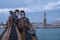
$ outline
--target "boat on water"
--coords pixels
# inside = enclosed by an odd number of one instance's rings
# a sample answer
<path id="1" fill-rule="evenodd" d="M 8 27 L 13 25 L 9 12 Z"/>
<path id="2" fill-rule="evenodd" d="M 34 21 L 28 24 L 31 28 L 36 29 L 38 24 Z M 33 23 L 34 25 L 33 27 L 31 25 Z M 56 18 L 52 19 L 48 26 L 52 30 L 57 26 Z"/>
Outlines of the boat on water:
<path id="1" fill-rule="evenodd" d="M 28 18 L 27 18 L 24 10 L 18 11 L 20 10 L 16 9 L 15 12 L 11 11 L 9 11 L 10 15 L 8 19 L 6 24 L 6 28 L 2 34 L 0 38 L 0 40 L 37 40 L 37 37 L 35 33 L 36 32 L 33 27 L 34 26 L 30 24 L 32 23 L 30 23 Z M 19 17 L 20 15 L 20 19 Z"/>

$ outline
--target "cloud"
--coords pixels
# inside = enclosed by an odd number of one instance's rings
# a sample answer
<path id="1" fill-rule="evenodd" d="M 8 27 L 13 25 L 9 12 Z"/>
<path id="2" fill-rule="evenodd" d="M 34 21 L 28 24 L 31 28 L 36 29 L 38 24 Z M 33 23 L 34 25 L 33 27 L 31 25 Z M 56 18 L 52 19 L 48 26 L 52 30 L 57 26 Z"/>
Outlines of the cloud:
<path id="1" fill-rule="evenodd" d="M 30 11 L 30 9 L 26 8 L 3 8 L 5 9 L 0 9 L 0 13 L 10 12 L 8 11 L 12 10 L 13 11 L 17 9 L 21 10 Z"/>
<path id="2" fill-rule="evenodd" d="M 50 10 L 59 9 L 60 7 L 60 1 L 56 1 L 58 2 L 54 2 L 52 3 L 50 2 L 44 5 L 38 5 L 32 6 L 30 7 L 32 11 L 36 11 L 34 12 L 39 11 Z"/>
<path id="3" fill-rule="evenodd" d="M 8 10 L 12 10 L 14 9 L 5 8 L 4 9 L 0 9 L 0 13 L 4 13 L 10 11 Z"/>
<path id="4" fill-rule="evenodd" d="M 55 19 L 58 20 L 60 20 L 60 18 Z"/>
<path id="5" fill-rule="evenodd" d="M 44 10 L 49 10 L 56 9 L 60 8 L 60 1 L 58 1 L 54 3 L 48 3 L 46 6 L 45 4 Z"/>
<path id="6" fill-rule="evenodd" d="M 47 4 L 43 5 L 38 5 L 40 4 L 36 5 L 25 7 L 13 8 L 8 8 L 0 9 L 0 13 L 3 12 L 8 12 L 10 10 L 20 9 L 19 10 L 23 9 L 28 12 L 38 12 L 46 10 L 50 10 L 59 9 L 60 7 L 60 1 L 56 1 L 58 2 L 51 3 L 51 2 Z"/>

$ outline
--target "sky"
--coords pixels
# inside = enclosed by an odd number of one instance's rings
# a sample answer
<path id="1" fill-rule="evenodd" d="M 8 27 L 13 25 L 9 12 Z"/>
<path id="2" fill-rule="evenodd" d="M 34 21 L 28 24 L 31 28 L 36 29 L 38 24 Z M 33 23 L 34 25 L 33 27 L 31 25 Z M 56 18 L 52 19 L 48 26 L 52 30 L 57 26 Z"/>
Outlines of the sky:
<path id="1" fill-rule="evenodd" d="M 9 16 L 9 11 L 12 10 L 14 11 L 16 9 L 23 10 L 21 9 L 25 10 L 26 15 L 29 19 L 30 23 L 31 22 L 43 23 L 44 16 L 44 12 L 45 10 L 46 14 L 47 23 L 51 23 L 55 21 L 60 21 L 60 0 L 0 0 L 0 22 L 6 23 L 7 20 Z"/>

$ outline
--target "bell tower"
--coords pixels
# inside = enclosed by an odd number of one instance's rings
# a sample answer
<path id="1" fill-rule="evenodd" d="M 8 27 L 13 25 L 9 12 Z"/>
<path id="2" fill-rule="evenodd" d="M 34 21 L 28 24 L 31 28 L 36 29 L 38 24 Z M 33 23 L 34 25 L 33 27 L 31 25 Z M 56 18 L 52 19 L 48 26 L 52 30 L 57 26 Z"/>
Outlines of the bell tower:
<path id="1" fill-rule="evenodd" d="M 46 14 L 45 10 L 44 12 L 44 19 L 43 20 L 44 26 L 46 29 L 47 25 Z"/>

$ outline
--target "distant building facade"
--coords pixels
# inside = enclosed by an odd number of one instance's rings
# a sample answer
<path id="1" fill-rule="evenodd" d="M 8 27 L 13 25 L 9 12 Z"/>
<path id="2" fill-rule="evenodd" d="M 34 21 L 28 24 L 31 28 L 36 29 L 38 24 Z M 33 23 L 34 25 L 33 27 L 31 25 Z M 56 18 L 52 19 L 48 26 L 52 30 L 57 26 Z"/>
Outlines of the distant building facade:
<path id="1" fill-rule="evenodd" d="M 60 22 L 53 22 L 52 25 L 53 23 L 53 27 L 59 27 L 60 29 Z"/>
<path id="2" fill-rule="evenodd" d="M 0 28 L 6 28 L 6 24 L 0 24 Z"/>

